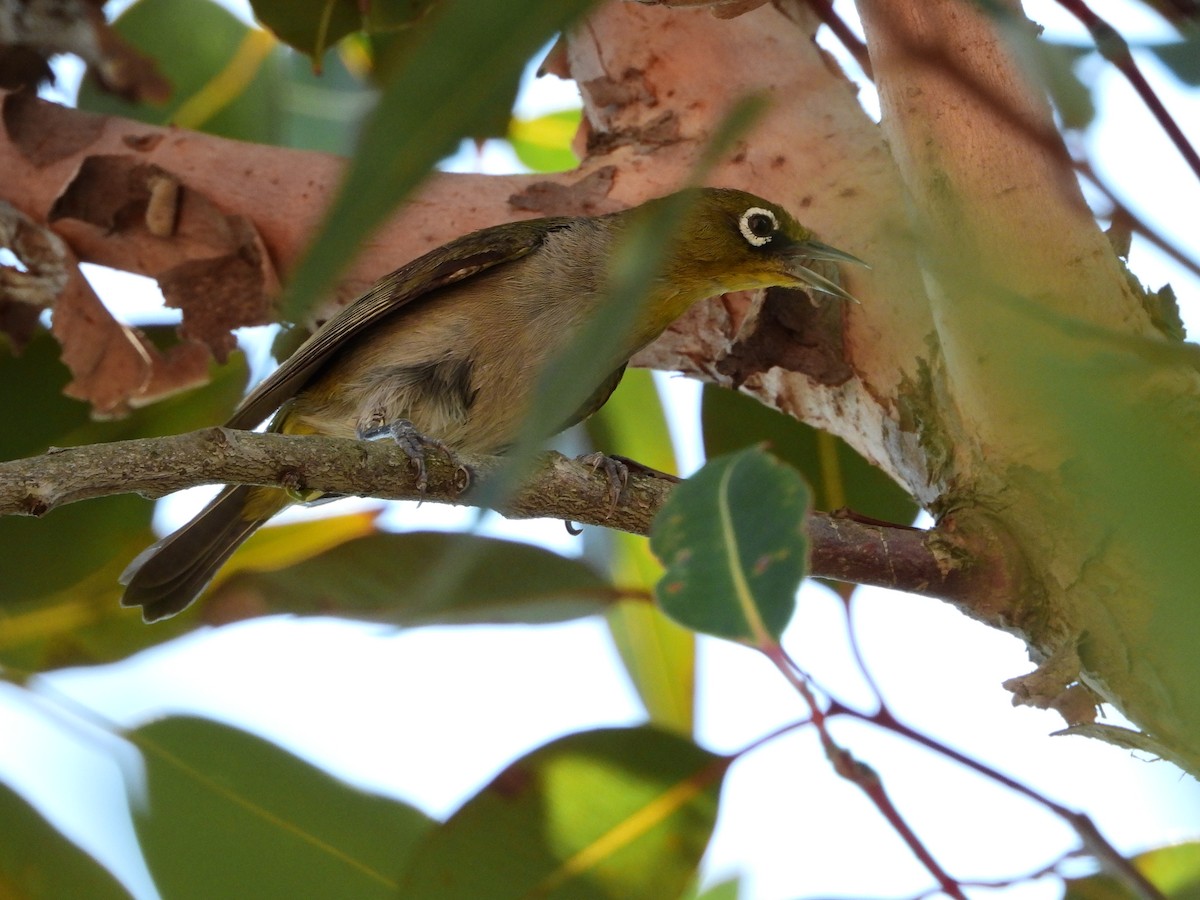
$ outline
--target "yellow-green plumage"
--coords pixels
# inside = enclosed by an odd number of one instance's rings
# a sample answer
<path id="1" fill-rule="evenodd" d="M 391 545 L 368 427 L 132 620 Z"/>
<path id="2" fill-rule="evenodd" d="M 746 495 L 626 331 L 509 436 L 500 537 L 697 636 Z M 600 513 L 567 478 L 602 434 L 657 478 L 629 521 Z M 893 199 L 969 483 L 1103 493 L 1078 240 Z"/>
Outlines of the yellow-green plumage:
<path id="1" fill-rule="evenodd" d="M 314 433 L 354 437 L 401 420 L 455 451 L 470 454 L 498 454 L 513 442 L 530 407 L 542 365 L 565 348 L 605 301 L 612 249 L 639 217 L 651 213 L 662 198 L 623 212 L 598 217 L 550 218 L 500 225 L 461 237 L 400 268 L 332 318 L 246 398 L 227 425 L 250 429 L 278 410 L 270 428 L 287 433 Z M 595 411 L 612 393 L 629 359 L 697 301 L 725 292 L 774 285 L 804 287 L 849 296 L 805 266 L 813 260 L 854 259 L 820 243 L 780 207 L 739 190 L 693 189 L 677 236 L 670 243 L 662 276 L 638 311 L 632 332 L 614 355 L 595 368 L 606 373 L 585 405 L 563 428 Z M 279 489 L 230 487 L 190 523 L 141 554 L 123 574 L 125 605 L 141 605 L 147 622 L 171 615 L 189 605 L 245 537 L 291 501 Z"/>

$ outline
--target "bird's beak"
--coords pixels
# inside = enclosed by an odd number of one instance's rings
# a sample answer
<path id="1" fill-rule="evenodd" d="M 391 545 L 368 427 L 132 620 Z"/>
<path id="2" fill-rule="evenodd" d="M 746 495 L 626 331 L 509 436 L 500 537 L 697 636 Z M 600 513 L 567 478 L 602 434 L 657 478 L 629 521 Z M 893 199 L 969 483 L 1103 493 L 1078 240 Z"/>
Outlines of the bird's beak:
<path id="1" fill-rule="evenodd" d="M 811 288 L 856 303 L 860 302 L 833 281 L 819 274 L 807 266 L 814 261 L 828 261 L 854 264 L 870 268 L 865 262 L 850 254 L 816 240 L 811 239 L 797 243 L 790 251 L 789 272 L 801 282 Z"/>

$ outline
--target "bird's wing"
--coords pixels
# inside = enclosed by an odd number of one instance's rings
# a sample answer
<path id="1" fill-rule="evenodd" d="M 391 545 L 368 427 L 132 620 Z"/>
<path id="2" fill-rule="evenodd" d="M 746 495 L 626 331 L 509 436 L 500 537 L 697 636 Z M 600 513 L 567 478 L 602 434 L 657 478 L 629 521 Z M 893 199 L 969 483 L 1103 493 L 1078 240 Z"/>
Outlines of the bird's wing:
<path id="1" fill-rule="evenodd" d="M 559 433 L 588 418 L 597 411 L 606 403 L 621 381 L 626 370 L 628 363 L 623 363 L 602 382 L 566 422 L 554 433 Z"/>
<path id="2" fill-rule="evenodd" d="M 227 423 L 227 427 L 245 429 L 258 425 L 305 385 L 334 353 L 385 317 L 443 287 L 468 279 L 483 271 L 523 257 L 539 247 L 550 233 L 568 226 L 573 220 L 567 217 L 552 217 L 505 224 L 477 231 L 454 240 L 401 267 L 379 281 L 366 293 L 333 316 L 245 398 Z"/>

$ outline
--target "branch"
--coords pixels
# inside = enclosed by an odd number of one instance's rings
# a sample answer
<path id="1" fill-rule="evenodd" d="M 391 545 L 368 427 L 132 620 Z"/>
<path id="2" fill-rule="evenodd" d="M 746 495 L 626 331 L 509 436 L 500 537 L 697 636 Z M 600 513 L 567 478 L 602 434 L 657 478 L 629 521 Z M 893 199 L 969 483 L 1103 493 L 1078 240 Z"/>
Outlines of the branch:
<path id="1" fill-rule="evenodd" d="M 390 442 L 364 442 L 340 438 L 250 432 L 214 427 L 175 436 L 139 439 L 52 450 L 40 456 L 0 463 L 0 515 L 44 515 L 60 505 L 127 492 L 154 499 L 184 488 L 213 483 L 245 483 L 389 499 L 475 505 L 504 461 L 489 457 L 461 457 L 471 476 L 440 454 L 429 455 L 427 491 L 421 495 L 409 459 Z M 981 598 L 994 608 L 1005 581 L 998 577 L 1000 556 L 968 536 L 937 529 L 927 531 L 864 521 L 845 513 L 813 513 L 808 524 L 812 543 L 812 575 L 890 588 L 949 600 L 978 617 L 994 620 L 998 614 L 981 609 Z M 619 504 L 611 507 L 608 480 L 588 465 L 550 452 L 537 458 L 523 486 L 494 509 L 509 518 L 555 518 L 647 535 L 675 480 L 633 470 Z"/>

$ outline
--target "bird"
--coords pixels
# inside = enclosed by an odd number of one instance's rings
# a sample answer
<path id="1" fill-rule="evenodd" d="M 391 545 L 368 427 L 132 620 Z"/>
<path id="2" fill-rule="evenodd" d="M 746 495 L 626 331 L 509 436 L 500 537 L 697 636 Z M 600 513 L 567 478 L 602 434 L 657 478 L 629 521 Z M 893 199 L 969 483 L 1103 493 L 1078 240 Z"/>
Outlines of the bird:
<path id="1" fill-rule="evenodd" d="M 496 225 L 459 237 L 398 268 L 326 321 L 240 403 L 226 427 L 251 430 L 272 416 L 269 431 L 373 439 L 391 436 L 413 462 L 423 486 L 425 452 L 433 448 L 451 455 L 499 455 L 514 442 L 536 397 L 541 366 L 566 347 L 607 300 L 611 257 L 625 235 L 673 202 L 683 211 L 668 243 L 659 275 L 637 308 L 631 328 L 611 359 L 597 360 L 600 376 L 585 403 L 558 428 L 559 432 L 599 410 L 617 386 L 630 358 L 697 302 L 723 293 L 773 286 L 799 288 L 854 300 L 837 282 L 811 269 L 815 261 L 864 264 L 852 255 L 821 242 L 781 206 L 742 190 L 694 186 L 612 214 L 539 218 Z M 120 575 L 123 606 L 140 606 L 146 623 L 177 615 L 199 597 L 230 556 L 258 527 L 299 498 L 276 487 L 229 485 L 187 524 L 141 552 Z"/>

